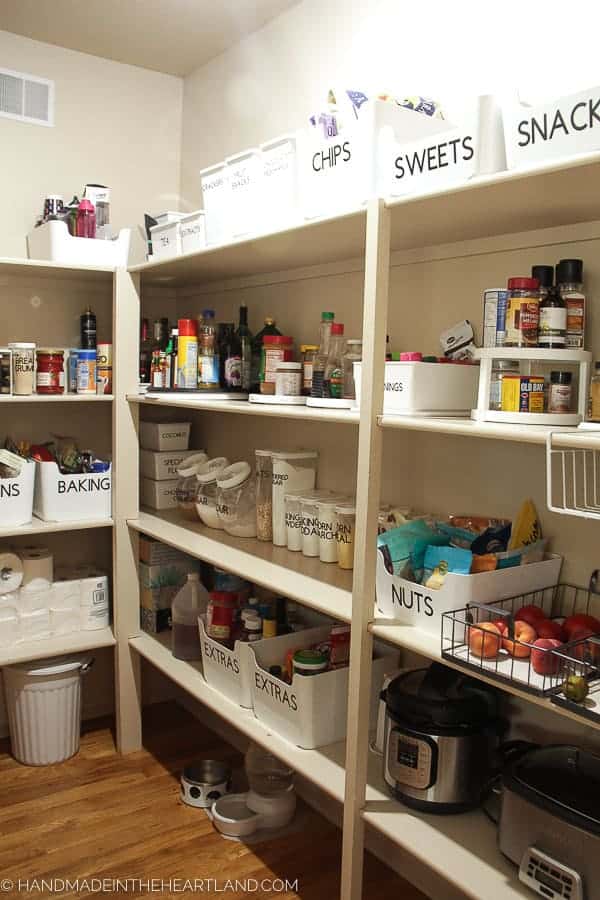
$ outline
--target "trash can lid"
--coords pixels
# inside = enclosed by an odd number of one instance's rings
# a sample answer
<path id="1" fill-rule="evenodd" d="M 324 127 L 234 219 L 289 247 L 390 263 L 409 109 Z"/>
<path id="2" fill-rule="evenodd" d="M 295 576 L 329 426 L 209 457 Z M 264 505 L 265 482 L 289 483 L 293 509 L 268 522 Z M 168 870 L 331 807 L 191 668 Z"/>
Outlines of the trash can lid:
<path id="1" fill-rule="evenodd" d="M 19 671 L 29 676 L 45 677 L 62 674 L 81 668 L 85 661 L 84 659 L 76 659 L 60 657 L 35 661 L 29 661 L 8 666 L 6 668 Z"/>

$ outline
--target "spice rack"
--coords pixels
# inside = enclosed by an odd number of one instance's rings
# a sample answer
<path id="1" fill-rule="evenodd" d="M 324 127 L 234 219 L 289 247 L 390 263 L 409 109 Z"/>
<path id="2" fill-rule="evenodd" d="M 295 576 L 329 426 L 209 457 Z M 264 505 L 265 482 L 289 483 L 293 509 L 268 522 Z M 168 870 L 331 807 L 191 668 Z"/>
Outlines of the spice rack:
<path id="1" fill-rule="evenodd" d="M 585 417 L 587 409 L 587 391 L 589 382 L 591 355 L 590 351 L 529 348 L 484 348 L 476 350 L 475 359 L 480 360 L 480 373 L 477 406 L 472 412 L 472 418 L 479 421 L 510 424 L 553 425 L 558 426 L 577 426 Z M 536 363 L 541 364 L 567 363 L 578 368 L 578 382 L 577 411 L 569 413 L 534 413 L 497 411 L 490 409 L 490 393 L 493 363 L 497 360 L 518 360 L 521 375 L 531 375 Z"/>

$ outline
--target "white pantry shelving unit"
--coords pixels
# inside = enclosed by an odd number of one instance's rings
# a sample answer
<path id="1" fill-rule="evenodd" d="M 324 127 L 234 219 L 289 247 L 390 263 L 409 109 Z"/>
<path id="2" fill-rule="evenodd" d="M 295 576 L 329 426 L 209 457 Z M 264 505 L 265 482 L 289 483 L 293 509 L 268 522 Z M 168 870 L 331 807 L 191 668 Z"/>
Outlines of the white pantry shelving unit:
<path id="1" fill-rule="evenodd" d="M 344 804 L 342 882 L 343 900 L 358 900 L 362 895 L 362 861 L 366 827 L 388 841 L 385 859 L 434 896 L 509 899 L 530 896 L 496 848 L 494 828 L 482 813 L 437 817 L 412 812 L 390 798 L 381 779 L 381 761 L 368 752 L 368 714 L 373 636 L 430 659 L 440 658 L 439 643 L 413 629 L 375 619 L 374 602 L 377 515 L 384 478 L 383 444 L 391 443 L 394 479 L 427 488 L 427 473 L 413 478 L 402 455 L 415 441 L 429 440 L 429 447 L 463 437 L 485 438 L 484 454 L 513 454 L 528 460 L 537 453 L 543 467 L 543 450 L 552 426 L 382 415 L 385 340 L 388 323 L 396 316 L 410 338 L 423 344 L 449 324 L 447 306 L 456 320 L 466 317 L 463 304 L 471 303 L 470 318 L 481 317 L 479 285 L 472 299 L 458 277 L 475 270 L 481 256 L 516 258 L 521 250 L 545 252 L 553 260 L 566 244 L 600 241 L 596 199 L 589 187 L 600 177 L 600 153 L 560 164 L 475 179 L 468 184 L 388 202 L 372 201 L 367 209 L 175 258 L 108 273 L 16 261 L 0 262 L 0 277 L 17 273 L 26 281 L 59 277 L 114 288 L 115 394 L 112 410 L 115 469 L 113 527 L 118 746 L 125 753 L 141 746 L 141 657 L 243 734 L 265 745 L 330 796 Z M 306 605 L 352 624 L 347 742 L 313 751 L 299 750 L 208 686 L 196 666 L 173 659 L 165 640 L 139 631 L 138 534 L 148 534 L 195 556 L 270 587 Z M 138 425 L 140 416 L 156 419 L 170 410 L 202 422 L 202 437 L 222 447 L 226 436 L 253 450 L 259 440 L 274 441 L 277 416 L 284 420 L 285 430 L 306 446 L 321 439 L 334 460 L 353 480 L 357 496 L 356 560 L 353 574 L 257 541 L 232 538 L 180 520 L 176 514 L 139 509 Z M 235 302 L 268 291 L 267 300 L 257 300 L 257 314 L 264 314 L 277 296 L 290 300 L 282 314 L 305 320 L 318 278 L 339 278 L 337 297 L 317 308 L 341 308 L 353 327 L 363 322 L 362 410 L 358 413 L 289 407 L 285 410 L 242 403 L 137 395 L 139 327 L 141 304 L 170 304 L 171 318 L 196 312 L 224 293 Z M 554 445 L 599 448 L 600 438 L 554 430 Z M 563 717 L 554 705 L 515 690 L 515 698 Z M 473 492 L 481 496 L 477 467 L 472 466 Z M 434 280 L 440 266 L 453 283 Z M 586 558 L 591 569 L 594 562 L 591 550 Z"/>

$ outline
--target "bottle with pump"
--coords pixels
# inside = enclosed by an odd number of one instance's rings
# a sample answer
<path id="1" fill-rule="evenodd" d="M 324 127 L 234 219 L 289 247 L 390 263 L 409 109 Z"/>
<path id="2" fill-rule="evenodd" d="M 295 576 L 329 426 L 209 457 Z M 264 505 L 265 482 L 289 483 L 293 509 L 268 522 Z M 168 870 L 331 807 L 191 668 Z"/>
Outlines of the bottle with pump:
<path id="1" fill-rule="evenodd" d="M 237 336 L 241 345 L 242 368 L 241 377 L 241 390 L 249 393 L 251 385 L 252 363 L 252 335 L 248 325 L 248 309 L 246 305 L 241 305 L 239 311 L 239 322 L 237 332 Z"/>
<path id="2" fill-rule="evenodd" d="M 320 398 L 328 396 L 324 391 L 324 378 L 329 352 L 330 339 L 334 320 L 334 312 L 322 312 L 319 336 L 319 350 L 313 362 L 312 381 L 311 396 L 314 398 Z"/>
<path id="3" fill-rule="evenodd" d="M 343 324 L 334 322 L 332 325 L 328 357 L 323 379 L 322 397 L 334 399 L 341 399 L 343 395 L 343 360 L 345 344 Z"/>
<path id="4" fill-rule="evenodd" d="M 187 581 L 173 599 L 171 608 L 172 624 L 172 652 L 174 657 L 184 660 L 196 660 L 201 659 L 201 653 L 198 623 L 198 617 L 206 612 L 209 599 L 209 594 L 201 583 L 197 571 L 187 574 Z"/>
<path id="5" fill-rule="evenodd" d="M 261 372 L 264 364 L 263 357 L 263 339 L 266 335 L 281 336 L 281 332 L 277 329 L 275 320 L 271 317 L 264 318 L 264 327 L 254 337 L 251 342 L 252 361 L 251 366 L 251 391 L 257 393 L 260 389 Z"/>

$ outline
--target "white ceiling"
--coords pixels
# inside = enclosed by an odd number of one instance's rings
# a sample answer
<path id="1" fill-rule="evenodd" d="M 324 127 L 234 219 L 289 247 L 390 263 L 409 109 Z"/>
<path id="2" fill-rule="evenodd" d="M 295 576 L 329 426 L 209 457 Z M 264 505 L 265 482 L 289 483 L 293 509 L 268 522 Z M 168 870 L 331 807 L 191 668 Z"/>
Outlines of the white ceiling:
<path id="1" fill-rule="evenodd" d="M 0 0 L 0 29 L 59 46 L 126 63 L 180 76 L 188 74 L 273 18 L 295 4 L 299 0 Z"/>

